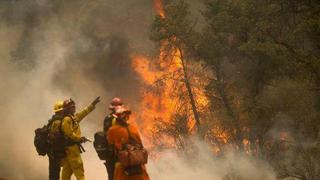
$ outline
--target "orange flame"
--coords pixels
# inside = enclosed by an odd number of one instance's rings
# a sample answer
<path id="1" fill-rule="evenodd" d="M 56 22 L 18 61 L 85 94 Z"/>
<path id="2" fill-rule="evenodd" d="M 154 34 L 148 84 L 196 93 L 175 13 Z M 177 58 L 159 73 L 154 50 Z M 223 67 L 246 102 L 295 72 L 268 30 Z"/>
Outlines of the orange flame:
<path id="1" fill-rule="evenodd" d="M 140 104 L 141 109 L 139 114 L 140 124 L 143 127 L 142 130 L 143 135 L 150 141 L 149 145 L 151 145 L 151 139 L 155 133 L 158 133 L 155 128 L 156 123 L 160 121 L 169 123 L 173 121 L 172 117 L 179 111 L 178 109 L 182 107 L 187 111 L 187 127 L 190 134 L 195 124 L 195 120 L 193 119 L 191 107 L 187 107 L 189 102 L 188 98 L 184 98 L 187 103 L 186 105 L 181 105 L 182 103 L 181 96 L 187 92 L 183 79 L 182 73 L 183 73 L 180 53 L 177 51 L 173 52 L 169 58 L 164 56 L 164 50 L 160 48 L 160 55 L 158 59 L 151 60 L 143 56 L 133 56 L 133 62 L 132 64 L 134 69 L 143 80 L 144 86 L 141 90 L 142 100 Z M 200 107 L 205 107 L 208 103 L 204 88 L 193 88 L 196 104 Z M 172 147 L 173 143 L 171 138 L 167 137 L 162 139 L 168 145 Z M 189 78 L 195 84 L 199 84 L 201 79 L 195 76 Z"/>
<path id="2" fill-rule="evenodd" d="M 142 128 L 142 133 L 145 138 L 145 142 L 148 147 L 152 146 L 152 137 L 159 133 L 156 127 L 156 123 L 160 121 L 162 122 L 169 123 L 173 121 L 172 117 L 182 108 L 185 113 L 187 113 L 187 127 L 190 134 L 195 123 L 194 119 L 193 121 L 192 111 L 188 104 L 182 104 L 181 96 L 187 91 L 183 79 L 183 67 L 181 59 L 181 52 L 174 49 L 169 54 L 164 48 L 167 42 L 162 42 L 162 46 L 160 48 L 159 58 L 152 60 L 146 57 L 139 55 L 134 55 L 132 58 L 132 66 L 141 78 L 144 84 L 143 88 L 141 90 L 142 99 L 139 106 L 141 109 L 137 119 L 140 119 L 139 123 Z M 193 88 L 196 104 L 200 107 L 204 107 L 208 105 L 208 100 L 205 94 L 205 90 L 202 86 L 201 88 Z M 155 0 L 154 5 L 156 12 L 163 18 L 165 18 L 164 8 L 163 10 L 162 0 Z M 165 135 L 161 137 L 161 141 L 170 146 L 174 146 L 174 140 L 170 137 Z M 201 80 L 198 76 L 193 76 L 189 79 L 194 84 L 200 84 Z M 184 97 L 184 101 L 188 103 L 188 98 Z"/>
<path id="3" fill-rule="evenodd" d="M 165 16 L 164 10 L 163 7 L 162 0 L 154 0 L 154 8 L 156 12 L 160 15 L 160 17 L 164 18 Z"/>
<path id="4" fill-rule="evenodd" d="M 145 132 L 148 132 L 144 134 L 150 134 L 153 128 L 154 122 L 155 120 L 160 119 L 164 121 L 168 121 L 175 108 L 175 104 L 174 100 L 170 96 L 170 90 L 167 88 L 171 88 L 173 84 L 172 80 L 165 80 L 160 83 L 164 83 L 163 87 L 160 87 L 159 92 L 155 92 L 150 89 L 150 90 L 143 88 L 141 89 L 141 93 L 143 97 L 140 107 L 142 108 L 140 115 Z M 159 78 L 163 77 L 165 72 L 158 70 L 152 66 L 151 61 L 145 57 L 141 56 L 134 56 L 133 59 L 133 67 L 135 71 L 139 74 L 146 86 L 152 88 L 151 86 L 156 85 Z"/>

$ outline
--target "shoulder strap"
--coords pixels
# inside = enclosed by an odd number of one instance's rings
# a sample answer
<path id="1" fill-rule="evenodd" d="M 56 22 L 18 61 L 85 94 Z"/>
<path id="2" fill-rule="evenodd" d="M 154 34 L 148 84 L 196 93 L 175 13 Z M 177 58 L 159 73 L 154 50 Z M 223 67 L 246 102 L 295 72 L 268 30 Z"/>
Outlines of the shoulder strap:
<path id="1" fill-rule="evenodd" d="M 106 116 L 103 123 L 103 131 L 106 132 L 113 126 L 117 124 L 116 117 L 114 115 L 110 114 L 111 115 Z"/>
<path id="2" fill-rule="evenodd" d="M 50 118 L 48 121 L 47 126 L 48 129 L 50 129 L 53 122 L 59 119 Z"/>
<path id="3" fill-rule="evenodd" d="M 58 120 L 54 118 L 56 117 L 54 115 L 48 120 L 47 127 L 50 127 L 55 120 Z"/>
<path id="4" fill-rule="evenodd" d="M 113 117 L 111 122 L 111 126 L 117 125 L 116 124 L 116 117 Z"/>
<path id="5" fill-rule="evenodd" d="M 64 137 L 64 133 L 62 129 L 62 125 L 64 117 L 60 120 L 60 124 L 59 129 L 60 132 Z"/>
<path id="6" fill-rule="evenodd" d="M 48 128 L 50 128 L 50 127 L 54 121 L 60 121 L 59 130 L 64 136 L 64 134 L 62 130 L 62 125 L 64 117 L 60 118 L 62 119 L 52 119 L 54 118 L 49 119 L 49 121 L 47 125 Z"/>

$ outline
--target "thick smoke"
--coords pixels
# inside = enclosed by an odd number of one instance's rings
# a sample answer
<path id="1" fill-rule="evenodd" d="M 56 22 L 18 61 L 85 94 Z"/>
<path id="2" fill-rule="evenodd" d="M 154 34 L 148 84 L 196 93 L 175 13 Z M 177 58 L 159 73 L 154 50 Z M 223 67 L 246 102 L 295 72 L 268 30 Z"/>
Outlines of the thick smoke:
<path id="1" fill-rule="evenodd" d="M 5 177 L 11 179 L 45 179 L 47 175 L 47 158 L 37 156 L 33 143 L 34 129 L 45 124 L 52 114 L 52 107 L 55 101 L 70 97 L 76 100 L 78 107 L 85 107 L 95 96 L 100 95 L 103 101 L 99 106 L 83 123 L 82 131 L 85 136 L 91 137 L 94 132 L 101 129 L 103 116 L 107 113 L 105 102 L 109 101 L 112 96 L 122 96 L 131 104 L 139 98 L 133 94 L 137 89 L 137 81 L 130 67 L 130 57 L 131 51 L 142 52 L 148 42 L 148 24 L 144 24 L 146 17 L 152 17 L 150 4 L 143 2 L 114 3 L 113 1 L 67 1 L 6 1 L 0 3 L 1 23 L 0 36 L 2 41 L 0 45 L 1 69 L 1 106 L 2 128 L 1 132 L 0 177 Z M 83 154 L 88 179 L 103 179 L 106 175 L 103 164 L 98 159 L 91 144 L 86 145 L 88 153 Z"/>
<path id="2" fill-rule="evenodd" d="M 169 151 L 161 152 L 161 159 L 158 160 L 149 164 L 149 171 L 154 180 L 174 180 L 178 179 L 193 180 L 199 179 L 204 180 L 271 180 L 277 179 L 272 169 L 269 165 L 262 161 L 241 153 L 235 153 L 232 149 L 226 150 L 226 154 L 222 157 L 213 156 L 213 154 L 209 146 L 196 139 L 192 139 L 194 153 L 186 155 L 181 155 L 181 152 L 173 151 Z"/>
<path id="3" fill-rule="evenodd" d="M 49 0 L 9 0 L 0 2 L 0 59 L 0 68 L 1 82 L 0 86 L 1 98 L 0 104 L 1 124 L 2 128 L 0 132 L 0 177 L 19 180 L 35 179 L 46 179 L 48 162 L 46 157 L 37 156 L 33 143 L 34 129 L 45 124 L 52 114 L 52 107 L 55 101 L 71 97 L 76 101 L 78 109 L 85 106 L 98 95 L 102 96 L 102 101 L 94 112 L 88 116 L 82 124 L 82 134 L 92 138 L 94 132 L 102 128 L 102 119 L 107 112 L 106 108 L 109 100 L 114 96 L 122 96 L 133 108 L 139 101 L 139 81 L 130 64 L 132 54 L 145 54 L 152 53 L 152 43 L 148 40 L 150 24 L 153 16 L 152 7 L 152 1 L 146 0 L 115 1 L 107 0 L 99 0 L 91 1 L 81 0 L 77 1 Z M 255 179 L 272 179 L 273 175 L 268 166 L 244 156 L 237 156 L 231 152 L 225 159 L 216 159 L 212 158 L 206 146 L 201 143 L 199 155 L 192 165 L 183 158 L 179 158 L 175 152 L 166 152 L 160 160 L 150 162 L 149 167 L 151 179 L 221 179 L 225 174 L 228 168 L 234 169 L 235 173 Z M 81 155 L 84 161 L 87 179 L 106 179 L 107 174 L 103 165 L 96 154 L 91 144 L 85 144 L 87 152 Z M 256 163 L 262 165 L 256 167 Z"/>

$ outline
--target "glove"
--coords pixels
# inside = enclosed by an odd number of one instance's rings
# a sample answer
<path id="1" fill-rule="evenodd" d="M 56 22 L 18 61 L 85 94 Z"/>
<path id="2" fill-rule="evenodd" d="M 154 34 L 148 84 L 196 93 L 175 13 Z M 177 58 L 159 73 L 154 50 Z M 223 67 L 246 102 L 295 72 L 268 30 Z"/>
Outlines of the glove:
<path id="1" fill-rule="evenodd" d="M 97 106 L 95 105 L 98 104 L 100 101 L 100 96 L 96 97 L 96 99 L 91 103 L 93 106 Z"/>
<path id="2" fill-rule="evenodd" d="M 81 137 L 80 139 L 80 143 L 91 142 L 93 141 L 91 140 L 90 139 L 85 137 Z"/>

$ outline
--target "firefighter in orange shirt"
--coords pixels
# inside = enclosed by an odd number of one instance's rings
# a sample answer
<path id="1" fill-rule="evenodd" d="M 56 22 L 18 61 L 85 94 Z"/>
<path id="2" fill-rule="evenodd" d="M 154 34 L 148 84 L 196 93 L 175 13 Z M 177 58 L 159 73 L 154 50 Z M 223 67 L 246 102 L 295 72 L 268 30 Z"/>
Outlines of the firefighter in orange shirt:
<path id="1" fill-rule="evenodd" d="M 129 117 L 131 113 L 132 112 L 126 109 L 122 106 L 118 106 L 115 111 L 115 113 L 117 117 L 116 124 L 109 129 L 107 135 L 107 139 L 110 144 L 114 145 L 115 149 L 116 152 L 122 149 L 125 145 L 129 143 L 129 135 L 128 131 L 130 132 L 130 136 L 138 143 L 142 145 L 142 141 L 140 137 L 140 135 L 137 128 L 133 125 L 128 123 Z M 149 177 L 147 173 L 145 165 L 142 165 L 138 166 L 139 170 L 130 169 L 130 171 L 138 171 L 141 173 L 135 173 L 131 176 L 128 169 L 123 167 L 121 163 L 116 161 L 115 165 L 114 176 L 114 180 L 149 180 Z"/>

